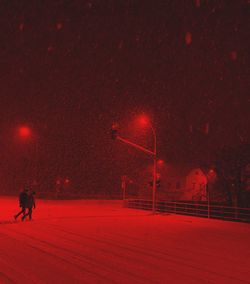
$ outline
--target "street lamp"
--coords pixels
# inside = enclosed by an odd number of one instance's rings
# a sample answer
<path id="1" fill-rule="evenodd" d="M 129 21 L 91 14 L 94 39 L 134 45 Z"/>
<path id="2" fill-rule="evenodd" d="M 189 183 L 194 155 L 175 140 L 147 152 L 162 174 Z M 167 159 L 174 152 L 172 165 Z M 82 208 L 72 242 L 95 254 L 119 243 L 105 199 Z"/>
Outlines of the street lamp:
<path id="1" fill-rule="evenodd" d="M 118 130 L 118 124 L 114 123 L 113 124 L 111 130 L 111 138 L 115 140 L 118 140 L 131 146 L 152 156 L 153 158 L 153 180 L 152 201 L 152 213 L 155 214 L 156 201 L 156 197 L 157 177 L 157 141 L 156 132 L 150 121 L 148 117 L 144 115 L 141 115 L 138 120 L 141 126 L 149 126 L 152 131 L 154 139 L 154 142 L 153 151 L 146 148 L 120 136 L 119 137 Z"/>
<path id="2" fill-rule="evenodd" d="M 31 129 L 27 126 L 20 126 L 18 129 L 18 133 L 20 138 L 25 139 L 26 139 L 30 138 L 31 134 Z"/>
<path id="3" fill-rule="evenodd" d="M 121 178 L 121 185 L 123 200 L 123 205 L 125 208 L 125 204 L 126 190 L 126 186 L 127 176 L 125 175 L 124 174 Z"/>
<path id="4" fill-rule="evenodd" d="M 206 178 L 206 191 L 207 197 L 208 213 L 208 218 L 210 218 L 211 212 L 211 197 L 209 185 L 209 182 L 214 182 L 216 178 L 216 173 L 213 168 L 209 169 L 205 174 Z"/>
<path id="5" fill-rule="evenodd" d="M 157 141 L 156 132 L 150 120 L 147 116 L 143 114 L 139 118 L 139 123 L 143 126 L 149 126 L 152 132 L 154 138 L 153 157 L 153 180 L 152 199 L 152 212 L 154 215 L 155 211 L 156 203 L 156 199 L 157 173 Z"/>
<path id="6" fill-rule="evenodd" d="M 35 161 L 34 162 L 33 168 L 35 180 L 37 180 L 38 174 L 38 140 L 36 136 L 35 134 L 34 136 L 34 132 L 29 126 L 25 125 L 22 125 L 17 128 L 17 134 L 19 138 L 26 142 L 33 141 L 33 139 L 35 139 L 34 150 Z"/>

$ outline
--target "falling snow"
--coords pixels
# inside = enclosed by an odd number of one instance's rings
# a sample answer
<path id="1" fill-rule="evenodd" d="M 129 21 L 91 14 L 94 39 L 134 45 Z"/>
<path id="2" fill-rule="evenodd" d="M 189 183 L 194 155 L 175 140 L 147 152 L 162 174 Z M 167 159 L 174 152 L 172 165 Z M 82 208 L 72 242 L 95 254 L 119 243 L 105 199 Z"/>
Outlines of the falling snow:
<path id="1" fill-rule="evenodd" d="M 189 32 L 187 32 L 185 36 L 185 39 L 186 45 L 190 45 L 192 41 L 192 34 Z"/>
<path id="2" fill-rule="evenodd" d="M 250 142 L 249 59 L 249 1 L 207 1 L 203 0 L 183 1 L 75 1 L 20 2 L 2 1 L 0 5 L 1 21 L 0 29 L 1 39 L 0 51 L 2 60 L 0 69 L 1 91 L 1 169 L 2 191 L 16 191 L 23 182 L 34 179 L 35 164 L 41 191 L 49 191 L 54 188 L 57 177 L 68 177 L 76 190 L 90 192 L 95 191 L 116 193 L 119 186 L 118 176 L 125 172 L 133 174 L 135 169 L 148 162 L 140 155 L 121 146 L 114 145 L 107 134 L 114 119 L 119 121 L 121 130 L 129 137 L 133 136 L 144 145 L 152 146 L 151 138 L 130 132 L 134 113 L 147 112 L 153 117 L 157 131 L 159 144 L 159 154 L 163 160 L 194 162 L 199 163 L 204 159 L 211 159 L 215 151 L 226 144 L 232 146 Z M 37 137 L 22 144 L 14 134 L 17 125 L 28 124 Z"/>
<path id="3" fill-rule="evenodd" d="M 63 28 L 63 24 L 59 22 L 59 23 L 56 24 L 56 28 L 57 30 L 61 30 Z"/>

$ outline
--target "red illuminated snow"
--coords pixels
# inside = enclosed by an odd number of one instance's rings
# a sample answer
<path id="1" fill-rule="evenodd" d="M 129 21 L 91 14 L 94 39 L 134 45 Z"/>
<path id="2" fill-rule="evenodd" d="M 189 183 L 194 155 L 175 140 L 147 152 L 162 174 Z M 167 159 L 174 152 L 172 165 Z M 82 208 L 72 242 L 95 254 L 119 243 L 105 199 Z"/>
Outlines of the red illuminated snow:
<path id="1" fill-rule="evenodd" d="M 237 223 L 173 215 L 151 215 L 150 212 L 123 208 L 120 202 L 104 201 L 46 201 L 38 200 L 37 207 L 34 212 L 34 222 L 13 222 L 13 216 L 19 208 L 15 198 L 1 198 L 0 227 L 1 246 L 0 251 L 0 283 L 131 283 L 227 283 L 250 283 L 250 252 L 249 248 L 250 234 L 250 224 Z"/>

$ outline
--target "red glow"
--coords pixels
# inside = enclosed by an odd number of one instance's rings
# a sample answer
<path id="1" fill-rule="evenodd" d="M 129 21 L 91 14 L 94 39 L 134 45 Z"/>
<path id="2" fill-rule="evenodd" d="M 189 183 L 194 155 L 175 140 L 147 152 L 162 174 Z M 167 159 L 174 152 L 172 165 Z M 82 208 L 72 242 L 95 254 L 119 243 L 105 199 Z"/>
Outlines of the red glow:
<path id="1" fill-rule="evenodd" d="M 138 121 L 141 126 L 145 126 L 149 125 L 150 122 L 149 118 L 145 115 L 141 115 L 138 120 Z"/>
<path id="2" fill-rule="evenodd" d="M 19 30 L 22 31 L 24 30 L 24 23 L 21 23 L 19 26 Z"/>
<path id="3" fill-rule="evenodd" d="M 230 54 L 230 59 L 234 61 L 237 60 L 237 52 L 235 51 L 231 51 Z"/>
<path id="4" fill-rule="evenodd" d="M 112 125 L 111 129 L 113 130 L 117 130 L 119 126 L 120 125 L 116 122 L 113 122 Z"/>
<path id="5" fill-rule="evenodd" d="M 201 4 L 201 1 L 199 0 L 195 0 L 195 4 L 197 8 L 198 7 L 199 8 Z"/>
<path id="6" fill-rule="evenodd" d="M 50 52 L 54 51 L 54 47 L 52 46 L 48 46 L 47 51 Z"/>
<path id="7" fill-rule="evenodd" d="M 27 138 L 31 136 L 31 132 L 30 128 L 26 126 L 23 126 L 19 128 L 18 131 L 20 137 L 23 138 Z"/>
<path id="8" fill-rule="evenodd" d="M 157 161 L 157 165 L 159 166 L 163 166 L 164 165 L 164 161 L 160 159 L 160 160 Z"/>
<path id="9" fill-rule="evenodd" d="M 56 24 L 56 29 L 59 30 L 61 30 L 63 26 L 63 24 L 59 22 Z"/>
<path id="10" fill-rule="evenodd" d="M 209 169 L 207 176 L 208 181 L 213 182 L 216 180 L 217 176 L 217 175 L 214 169 Z"/>
<path id="11" fill-rule="evenodd" d="M 190 45 L 192 41 L 192 34 L 189 32 L 187 32 L 185 36 L 185 39 L 186 45 Z"/>

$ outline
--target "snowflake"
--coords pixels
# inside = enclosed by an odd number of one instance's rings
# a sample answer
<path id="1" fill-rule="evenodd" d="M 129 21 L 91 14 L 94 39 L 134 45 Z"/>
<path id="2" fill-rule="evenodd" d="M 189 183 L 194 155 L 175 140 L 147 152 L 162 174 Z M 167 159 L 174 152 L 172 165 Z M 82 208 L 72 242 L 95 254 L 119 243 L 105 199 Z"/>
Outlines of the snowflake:
<path id="1" fill-rule="evenodd" d="M 24 30 L 24 23 L 20 23 L 19 26 L 19 30 L 22 31 Z"/>
<path id="2" fill-rule="evenodd" d="M 190 32 L 186 32 L 185 37 L 185 41 L 186 45 L 190 45 L 192 41 L 192 34 Z"/>
<path id="3" fill-rule="evenodd" d="M 56 29 L 59 30 L 61 30 L 63 28 L 63 24 L 60 22 L 59 21 L 56 25 Z"/>

